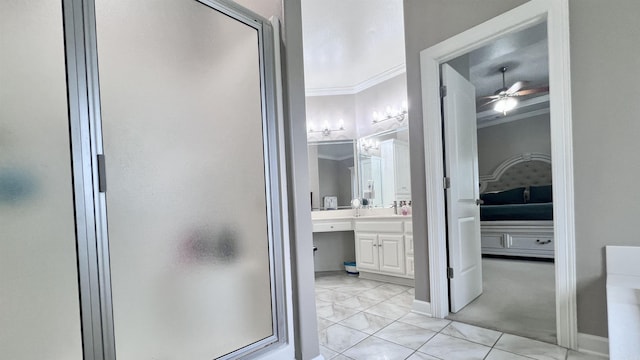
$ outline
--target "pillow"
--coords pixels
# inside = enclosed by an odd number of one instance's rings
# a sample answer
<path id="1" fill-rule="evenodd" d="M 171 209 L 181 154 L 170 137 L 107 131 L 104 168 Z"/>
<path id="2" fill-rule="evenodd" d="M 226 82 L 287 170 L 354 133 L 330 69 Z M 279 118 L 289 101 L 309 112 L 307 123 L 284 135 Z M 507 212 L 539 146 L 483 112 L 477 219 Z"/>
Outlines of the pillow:
<path id="1" fill-rule="evenodd" d="M 481 200 L 483 200 L 485 205 L 491 205 L 514 204 L 520 204 L 525 203 L 524 194 L 525 188 L 523 187 L 497 192 L 487 193 L 481 194 Z"/>
<path id="2" fill-rule="evenodd" d="M 530 186 L 530 190 L 529 203 L 547 203 L 552 202 L 552 185 L 546 185 L 542 186 Z"/>

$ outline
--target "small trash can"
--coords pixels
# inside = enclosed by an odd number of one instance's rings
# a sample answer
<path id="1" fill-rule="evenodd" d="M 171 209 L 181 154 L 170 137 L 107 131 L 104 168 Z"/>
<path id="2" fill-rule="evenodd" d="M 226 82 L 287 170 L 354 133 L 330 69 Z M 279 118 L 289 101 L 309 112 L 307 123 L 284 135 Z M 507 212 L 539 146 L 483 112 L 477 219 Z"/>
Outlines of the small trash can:
<path id="1" fill-rule="evenodd" d="M 359 274 L 356 267 L 356 262 L 344 262 L 345 270 L 349 275 L 355 275 Z"/>

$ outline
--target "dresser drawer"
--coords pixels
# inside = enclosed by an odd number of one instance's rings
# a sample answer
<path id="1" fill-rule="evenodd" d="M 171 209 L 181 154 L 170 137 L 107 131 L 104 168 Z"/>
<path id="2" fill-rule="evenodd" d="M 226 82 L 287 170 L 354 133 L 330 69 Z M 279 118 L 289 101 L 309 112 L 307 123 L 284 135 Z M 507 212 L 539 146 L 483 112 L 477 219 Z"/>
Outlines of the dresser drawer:
<path id="1" fill-rule="evenodd" d="M 504 244 L 503 240 L 504 236 L 503 234 L 482 234 L 481 237 L 481 244 L 482 248 L 504 248 L 503 244 Z"/>
<path id="2" fill-rule="evenodd" d="M 348 231 L 353 230 L 352 221 L 335 221 L 331 222 L 313 222 L 313 232 L 322 232 L 343 231 Z"/>
<path id="3" fill-rule="evenodd" d="M 554 247 L 553 236 L 545 235 L 514 235 L 510 237 L 510 248 L 528 250 L 544 250 L 553 251 Z"/>

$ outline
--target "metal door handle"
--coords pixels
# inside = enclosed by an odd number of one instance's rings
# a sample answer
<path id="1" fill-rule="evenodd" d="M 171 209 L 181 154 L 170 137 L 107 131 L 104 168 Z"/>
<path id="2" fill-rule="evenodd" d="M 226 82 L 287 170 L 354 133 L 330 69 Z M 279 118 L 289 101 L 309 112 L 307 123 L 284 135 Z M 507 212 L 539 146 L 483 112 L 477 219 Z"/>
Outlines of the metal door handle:
<path id="1" fill-rule="evenodd" d="M 478 199 L 475 200 L 476 205 L 480 205 L 484 204 L 484 200 Z"/>
<path id="2" fill-rule="evenodd" d="M 538 239 L 537 238 L 536 243 L 541 245 L 548 244 L 552 242 L 553 241 L 549 239 L 549 240 L 542 241 Z"/>

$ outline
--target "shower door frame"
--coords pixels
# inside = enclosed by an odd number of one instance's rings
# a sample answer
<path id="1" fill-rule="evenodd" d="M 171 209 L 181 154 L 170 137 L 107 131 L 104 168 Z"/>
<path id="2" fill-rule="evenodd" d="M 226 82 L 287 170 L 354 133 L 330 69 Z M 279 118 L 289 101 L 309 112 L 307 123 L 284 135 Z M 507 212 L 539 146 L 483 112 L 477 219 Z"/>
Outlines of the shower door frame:
<path id="1" fill-rule="evenodd" d="M 78 259 L 78 269 L 84 360 L 115 360 L 116 356 L 109 262 L 109 246 L 107 228 L 106 195 L 104 191 L 104 178 L 100 179 L 101 163 L 99 159 L 103 154 L 102 143 L 95 8 L 95 0 L 62 0 L 63 10 L 72 164 Z M 232 2 L 224 0 L 191 0 L 207 6 L 211 10 L 220 12 L 256 30 L 259 48 L 262 128 L 265 174 L 271 293 L 272 335 L 219 358 L 224 359 L 263 356 L 289 342 L 288 336 L 285 279 L 285 241 L 288 227 L 286 203 L 282 198 L 281 189 L 285 189 L 284 164 L 280 161 L 283 150 L 282 141 L 278 136 L 276 86 L 276 68 L 273 27 L 269 21 Z"/>

